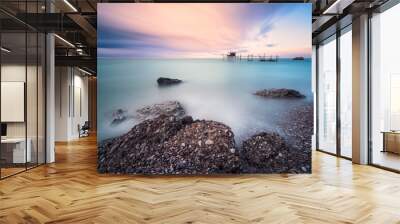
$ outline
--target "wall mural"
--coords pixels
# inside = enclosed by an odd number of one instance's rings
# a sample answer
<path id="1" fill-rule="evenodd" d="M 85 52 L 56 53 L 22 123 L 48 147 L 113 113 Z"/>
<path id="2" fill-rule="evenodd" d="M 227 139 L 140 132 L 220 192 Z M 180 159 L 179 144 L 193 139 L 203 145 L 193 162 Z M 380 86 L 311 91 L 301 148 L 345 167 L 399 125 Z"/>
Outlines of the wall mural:
<path id="1" fill-rule="evenodd" d="M 313 132 L 313 95 L 311 89 L 311 4 L 284 4 L 248 3 L 222 4 L 188 3 L 170 4 L 160 3 L 116 4 L 98 3 L 98 169 L 99 173 L 158 174 L 225 174 L 248 173 L 311 173 L 311 139 Z"/>

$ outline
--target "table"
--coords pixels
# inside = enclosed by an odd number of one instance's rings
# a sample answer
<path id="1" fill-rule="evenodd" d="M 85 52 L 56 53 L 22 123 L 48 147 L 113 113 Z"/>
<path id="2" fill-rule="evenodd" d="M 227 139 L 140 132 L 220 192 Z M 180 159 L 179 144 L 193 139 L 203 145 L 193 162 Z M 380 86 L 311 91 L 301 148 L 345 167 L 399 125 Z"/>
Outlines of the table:
<path id="1" fill-rule="evenodd" d="M 22 163 L 31 162 L 31 145 L 32 143 L 30 138 L 24 139 L 26 138 L 4 138 L 6 139 L 1 139 L 1 143 L 2 157 L 6 159 L 7 162 L 12 163 Z M 25 152 L 25 148 L 26 142 L 28 143 Z"/>
<path id="2" fill-rule="evenodd" d="M 390 152 L 398 154 L 400 154 L 400 131 L 384 131 L 380 133 L 383 133 L 383 151 L 381 152 Z"/>

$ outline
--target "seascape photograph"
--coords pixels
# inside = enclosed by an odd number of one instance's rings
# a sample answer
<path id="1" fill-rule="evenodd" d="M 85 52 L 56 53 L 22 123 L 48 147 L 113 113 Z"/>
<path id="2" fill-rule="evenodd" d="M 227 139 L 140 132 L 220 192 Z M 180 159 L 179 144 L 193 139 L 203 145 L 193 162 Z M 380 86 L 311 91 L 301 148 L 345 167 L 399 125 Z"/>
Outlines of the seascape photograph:
<path id="1" fill-rule="evenodd" d="M 103 173 L 142 174 L 230 174 L 253 173 L 311 173 L 311 140 L 313 133 L 313 98 L 311 74 L 311 4 L 267 4 L 263 3 L 245 4 L 193 4 L 145 4 L 99 4 L 98 11 L 98 172 Z"/>

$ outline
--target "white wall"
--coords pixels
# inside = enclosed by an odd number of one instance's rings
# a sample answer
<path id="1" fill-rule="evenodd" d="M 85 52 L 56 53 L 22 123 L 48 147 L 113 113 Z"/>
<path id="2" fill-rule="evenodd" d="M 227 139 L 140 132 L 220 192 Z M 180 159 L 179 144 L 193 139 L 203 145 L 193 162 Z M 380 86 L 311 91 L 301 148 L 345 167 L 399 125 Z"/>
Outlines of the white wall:
<path id="1" fill-rule="evenodd" d="M 55 141 L 70 141 L 79 137 L 78 129 L 78 125 L 83 125 L 85 121 L 88 121 L 88 77 L 86 76 L 76 68 L 68 67 L 56 67 L 55 97 Z"/>
<path id="2" fill-rule="evenodd" d="M 36 84 L 37 80 L 36 79 L 36 66 L 29 66 L 25 67 L 25 65 L 13 64 L 6 64 L 1 66 L 1 76 L 2 74 L 1 81 L 4 82 L 22 82 L 26 83 L 25 76 L 27 75 L 28 80 L 27 95 L 27 106 L 31 108 L 27 108 L 28 129 L 32 126 L 32 130 L 36 130 L 36 123 L 37 117 L 36 113 L 31 112 L 36 110 L 37 105 Z M 8 126 L 7 129 L 7 133 L 9 137 L 25 137 L 25 122 L 7 122 Z M 7 108 L 2 108 L 3 111 Z M 28 131 L 28 138 L 29 136 L 29 129 Z"/>
<path id="3" fill-rule="evenodd" d="M 88 77 L 86 76 L 82 76 L 80 72 L 79 75 L 74 74 L 74 84 L 73 82 L 74 88 L 74 93 L 72 93 L 76 95 L 73 96 L 74 102 L 73 101 L 74 106 L 72 109 L 72 115 L 71 125 L 72 129 L 71 131 L 71 135 L 75 138 L 79 137 L 78 129 L 78 125 L 82 125 L 86 122 L 84 121 L 88 121 Z"/>
<path id="4" fill-rule="evenodd" d="M 69 126 L 68 124 L 69 110 L 68 112 L 69 105 L 68 100 L 69 102 L 69 96 L 68 96 L 70 81 L 69 68 L 65 67 L 56 67 L 55 70 L 55 141 L 67 141 L 68 139 Z"/>
<path id="5" fill-rule="evenodd" d="M 14 64 L 10 64 L 6 65 L 2 65 L 1 68 L 1 81 L 14 81 L 25 82 L 26 68 L 24 63 L 24 65 Z M 7 123 L 7 137 L 25 137 L 25 122 L 10 122 L 12 123 Z M 32 69 L 28 66 L 28 70 Z M 0 109 L 4 110 L 7 108 L 2 108 Z"/>

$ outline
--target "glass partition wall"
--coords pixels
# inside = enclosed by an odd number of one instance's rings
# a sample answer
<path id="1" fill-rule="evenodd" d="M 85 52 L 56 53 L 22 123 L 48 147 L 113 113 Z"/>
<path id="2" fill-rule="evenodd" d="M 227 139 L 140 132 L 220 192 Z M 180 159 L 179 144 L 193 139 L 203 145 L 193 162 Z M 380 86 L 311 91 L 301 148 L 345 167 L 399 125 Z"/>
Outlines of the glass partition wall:
<path id="1" fill-rule="evenodd" d="M 30 152 L 27 155 L 26 146 L 26 130 L 25 107 L 26 79 L 26 68 L 25 63 L 26 59 L 25 42 L 26 35 L 22 32 L 18 33 L 1 33 L 1 46 L 3 47 L 1 59 L 1 108 L 1 142 L 0 146 L 1 154 L 1 176 L 4 177 L 20 172 L 26 169 L 26 161 L 29 162 Z M 19 51 L 13 50 L 14 49 L 19 49 Z"/>
<path id="2" fill-rule="evenodd" d="M 7 14 L 0 12 L 0 45 L 1 49 L 0 66 L 0 88 L 1 92 L 0 103 L 1 136 L 0 153 L 0 178 L 2 179 L 15 174 L 45 163 L 45 40 L 45 35 L 24 23 L 19 21 Z M 32 5 L 26 5 L 22 1 L 17 5 L 26 11 L 24 12 L 35 12 L 30 10 L 40 10 Z M 8 23 L 13 23 L 11 27 Z"/>
<path id="3" fill-rule="evenodd" d="M 352 140 L 352 73 L 352 44 L 351 25 L 350 25 L 320 43 L 317 48 L 317 101 L 316 105 L 317 117 L 317 150 L 349 159 L 352 157 L 352 150 L 351 146 Z"/>
<path id="4" fill-rule="evenodd" d="M 393 170 L 400 171 L 400 65 L 398 57 L 400 50 L 400 34 L 397 29 L 400 18 L 400 3 L 381 13 L 373 15 L 371 19 L 371 50 L 370 105 L 370 138 L 371 142 L 370 155 L 370 162 L 374 165 Z"/>

